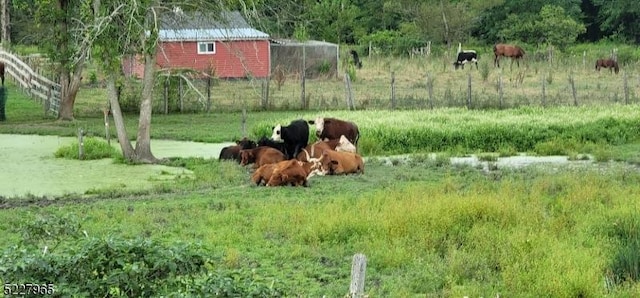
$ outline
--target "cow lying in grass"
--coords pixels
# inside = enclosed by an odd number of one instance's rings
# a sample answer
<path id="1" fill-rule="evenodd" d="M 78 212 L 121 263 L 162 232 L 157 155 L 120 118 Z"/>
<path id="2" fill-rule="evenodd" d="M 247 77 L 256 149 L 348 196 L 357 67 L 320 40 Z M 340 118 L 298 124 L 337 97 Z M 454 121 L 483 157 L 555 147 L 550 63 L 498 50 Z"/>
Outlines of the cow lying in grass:
<path id="1" fill-rule="evenodd" d="M 270 164 L 286 160 L 286 156 L 280 151 L 276 149 L 269 147 L 265 146 L 261 146 L 251 149 L 245 149 L 240 151 L 240 156 L 241 160 L 240 164 L 243 166 L 251 163 L 255 163 L 254 166 L 256 169 L 265 164 Z"/>
<path id="2" fill-rule="evenodd" d="M 251 149 L 256 148 L 256 144 L 254 141 L 250 140 L 245 137 L 245 138 L 236 141 L 236 145 L 232 146 L 224 147 L 221 151 L 219 156 L 219 160 L 235 160 L 240 163 L 240 151 L 244 149 Z"/>
<path id="3" fill-rule="evenodd" d="M 282 186 L 286 185 L 299 186 L 308 186 L 308 179 L 316 175 L 324 175 L 320 170 L 320 163 L 316 160 L 309 162 L 301 162 L 303 161 L 293 160 L 288 160 L 269 165 L 265 165 L 257 169 L 256 171 L 252 176 L 252 181 L 258 185 L 260 185 L 264 180 L 266 186 Z"/>
<path id="4" fill-rule="evenodd" d="M 334 175 L 356 173 L 364 174 L 364 162 L 361 156 L 355 153 L 347 152 L 340 152 L 329 150 L 324 150 L 321 157 L 317 160 L 320 164 L 320 170 L 325 174 Z"/>
<path id="5" fill-rule="evenodd" d="M 296 158 L 301 161 L 309 161 L 309 158 L 320 158 L 324 150 L 330 150 L 344 152 L 356 152 L 356 147 L 342 134 L 339 139 L 335 139 L 326 141 L 318 141 L 314 143 L 307 146 L 304 151 L 299 153 Z"/>

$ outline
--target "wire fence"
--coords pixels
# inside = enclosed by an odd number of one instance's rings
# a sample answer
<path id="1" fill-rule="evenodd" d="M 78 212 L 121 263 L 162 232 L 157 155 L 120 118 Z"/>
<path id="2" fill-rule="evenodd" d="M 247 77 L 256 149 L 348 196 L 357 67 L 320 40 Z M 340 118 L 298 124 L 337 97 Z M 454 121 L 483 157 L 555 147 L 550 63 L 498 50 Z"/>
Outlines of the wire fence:
<path id="1" fill-rule="evenodd" d="M 383 59 L 371 62 L 361 70 L 346 69 L 343 75 L 303 80 L 300 75 L 290 76 L 279 80 L 255 80 L 181 79 L 177 81 L 158 81 L 156 109 L 165 112 L 264 110 L 287 110 L 384 109 L 424 109 L 448 107 L 465 107 L 477 109 L 490 108 L 509 108 L 525 106 L 540 106 L 545 107 L 574 105 L 639 104 L 640 78 L 633 70 L 638 68 L 634 65 L 629 65 L 616 74 L 606 69 L 596 71 L 584 63 L 562 66 L 539 63 L 509 67 L 509 63 L 503 63 L 503 68 L 495 68 L 491 57 L 485 57 L 478 67 L 468 65 L 462 70 L 454 71 L 450 59 L 406 59 L 399 62 Z"/>

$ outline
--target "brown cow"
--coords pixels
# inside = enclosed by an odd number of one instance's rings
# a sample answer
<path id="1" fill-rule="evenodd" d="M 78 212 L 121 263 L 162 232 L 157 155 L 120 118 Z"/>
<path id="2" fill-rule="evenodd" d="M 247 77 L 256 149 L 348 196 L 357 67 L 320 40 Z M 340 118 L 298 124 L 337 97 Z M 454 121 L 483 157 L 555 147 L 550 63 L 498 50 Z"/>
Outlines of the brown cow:
<path id="1" fill-rule="evenodd" d="M 254 168 L 258 168 L 263 165 L 267 164 L 274 163 L 285 160 L 286 156 L 278 150 L 270 147 L 264 146 L 260 146 L 252 149 L 245 149 L 240 151 L 240 156 L 241 160 L 240 164 L 244 166 L 250 163 L 255 163 Z"/>
<path id="2" fill-rule="evenodd" d="M 262 166 L 261 166 L 252 174 L 251 179 L 255 184 L 259 186 L 260 185 L 264 182 L 265 184 L 270 179 L 276 164 L 266 164 Z"/>
<path id="3" fill-rule="evenodd" d="M 236 145 L 232 146 L 224 147 L 221 151 L 219 156 L 219 160 L 236 160 L 239 164 L 240 160 L 240 150 L 247 149 L 252 149 L 256 147 L 256 143 L 254 141 L 250 140 L 245 137 L 245 138 L 236 141 Z"/>
<path id="4" fill-rule="evenodd" d="M 324 150 L 329 150 L 349 152 L 356 153 L 356 148 L 343 134 L 339 139 L 335 139 L 326 141 L 317 141 L 314 143 L 309 145 L 301 152 L 297 155 L 296 159 L 303 161 L 309 161 L 309 158 L 319 158 Z"/>
<path id="5" fill-rule="evenodd" d="M 319 160 L 321 166 L 321 171 L 325 174 L 335 175 L 338 174 L 342 174 L 359 173 L 364 174 L 364 162 L 361 156 L 355 153 L 347 152 L 340 152 L 328 150 L 324 150 Z"/>
<path id="6" fill-rule="evenodd" d="M 266 186 L 282 186 L 286 185 L 299 186 L 301 185 L 307 188 L 308 184 L 308 174 L 303 167 L 302 162 L 295 160 L 287 160 L 286 163 L 279 163 L 274 170 L 270 178 L 266 184 Z"/>
<path id="7" fill-rule="evenodd" d="M 519 60 L 523 58 L 526 52 L 520 47 L 516 45 L 502 44 L 496 44 L 493 48 L 494 53 L 495 57 L 494 62 L 494 66 L 500 67 L 499 64 L 499 60 L 501 56 L 508 57 L 512 58 L 511 63 L 511 67 L 515 59 L 519 68 Z"/>
<path id="8" fill-rule="evenodd" d="M 314 120 L 309 120 L 308 123 L 311 124 L 315 124 L 316 130 L 316 135 L 319 140 L 328 140 L 339 139 L 343 135 L 354 145 L 356 146 L 360 135 L 359 130 L 356 124 L 352 122 L 341 120 L 334 118 L 328 118 L 318 117 Z"/>
<path id="9" fill-rule="evenodd" d="M 617 75 L 619 71 L 619 66 L 617 62 L 613 59 L 598 59 L 596 63 L 595 67 L 598 72 L 602 68 L 609 68 L 611 73 L 613 70 Z"/>

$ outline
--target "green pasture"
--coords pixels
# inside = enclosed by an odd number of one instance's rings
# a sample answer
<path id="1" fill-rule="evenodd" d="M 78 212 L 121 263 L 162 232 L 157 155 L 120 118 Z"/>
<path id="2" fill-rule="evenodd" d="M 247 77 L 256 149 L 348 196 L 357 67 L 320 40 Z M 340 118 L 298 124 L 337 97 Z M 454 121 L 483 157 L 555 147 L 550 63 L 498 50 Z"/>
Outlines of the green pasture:
<path id="1" fill-rule="evenodd" d="M 445 108 L 421 110 L 364 110 L 248 111 L 245 126 L 245 134 L 251 138 L 270 135 L 274 124 L 286 124 L 295 119 L 313 119 L 318 116 L 343 118 L 356 122 L 361 130 L 359 150 L 364 156 L 440 152 L 447 152 L 458 155 L 483 152 L 499 152 L 503 155 L 511 155 L 520 152 L 544 155 L 574 155 L 580 153 L 598 154 L 616 150 L 616 146 L 636 143 L 640 132 L 640 116 L 637 112 L 638 105 L 609 104 L 596 106 L 524 107 L 508 109 L 469 110 L 465 108 Z M 38 103 L 31 101 L 13 86 L 9 86 L 9 99 L 7 103 L 7 121 L 0 125 L 0 133 L 43 134 L 74 136 L 82 128 L 88 136 L 106 136 L 103 114 L 91 113 L 80 105 L 76 110 L 76 122 L 59 122 L 50 116 L 45 116 Z M 151 132 L 152 138 L 205 142 L 225 142 L 237 140 L 243 136 L 242 112 L 213 112 L 209 113 L 191 113 L 153 114 Z M 128 113 L 125 118 L 130 138 L 134 139 L 137 126 L 137 113 Z M 112 140 L 116 138 L 114 124 L 110 118 L 110 133 Z M 86 101 L 96 103 L 96 97 L 88 96 Z M 78 101 L 82 102 L 84 97 L 82 92 Z M 310 140 L 316 140 L 312 133 Z"/>
<path id="2" fill-rule="evenodd" d="M 313 177 L 308 188 L 269 188 L 250 185 L 249 170 L 231 162 L 199 158 L 168 158 L 164 165 L 187 168 L 194 174 L 158 182 L 151 188 L 135 191 L 115 188 L 57 198 L 48 197 L 0 198 L 0 229 L 4 236 L 0 248 L 0 278 L 4 282 L 54 283 L 58 297 L 80 296 L 139 297 L 295 297 L 342 297 L 348 292 L 352 255 L 363 252 L 368 258 L 365 289 L 370 297 L 633 297 L 640 293 L 640 228 L 639 115 L 637 102 L 598 102 L 597 94 L 590 103 L 576 106 L 566 94 L 566 74 L 556 67 L 548 91 L 564 103 L 555 105 L 509 103 L 510 109 L 451 107 L 445 104 L 423 109 L 360 108 L 353 111 L 311 104 L 309 110 L 265 111 L 247 105 L 246 134 L 253 138 L 270 133 L 271 125 L 327 115 L 355 121 L 363 132 L 358 151 L 367 158 L 365 175 Z M 7 122 L 0 122 L 0 133 L 74 136 L 81 127 L 91 136 L 105 136 L 102 110 L 106 98 L 101 88 L 82 88 L 77 101 L 75 122 L 59 122 L 8 83 Z M 154 113 L 151 138 L 211 142 L 230 141 L 242 137 L 241 106 L 249 101 L 238 100 L 239 105 L 218 106 L 210 112 Z M 591 155 L 594 161 L 567 167 L 555 165 L 521 168 L 493 168 L 488 171 L 450 164 L 448 157 L 476 153 L 486 161 L 520 152 L 542 155 Z M 415 66 L 418 74 L 428 70 L 443 76 L 434 79 L 466 92 L 454 82 L 482 73 L 477 70 L 452 71 L 444 58 L 424 67 L 408 60 L 383 62 L 364 59 L 365 68 L 378 64 L 377 82 L 358 72 L 354 88 L 372 89 L 384 82 L 392 65 Z M 574 68 L 576 77 L 583 75 L 595 89 L 612 93 L 607 81 L 620 83 L 621 75 L 594 74 Z M 527 92 L 527 83 L 539 82 L 542 63 L 537 74 L 530 64 L 522 84 L 509 88 L 523 97 L 505 97 L 506 101 L 529 97 L 535 103 L 535 87 Z M 396 71 L 396 80 L 425 89 L 424 77 L 401 78 L 411 71 Z M 493 82 L 498 71 L 490 68 L 485 97 L 495 102 Z M 238 93 L 225 93 L 231 97 L 250 99 L 234 82 L 221 81 L 216 88 L 227 85 Z M 334 86 L 323 87 L 327 92 L 338 88 L 337 95 L 326 95 L 328 102 L 344 100 L 339 78 Z M 382 155 L 411 154 L 409 162 L 383 162 Z M 125 114 L 131 139 L 136 134 L 137 114 Z M 295 89 L 283 89 L 291 103 L 297 103 Z M 98 143 L 99 154 L 114 154 Z M 519 72 L 502 69 L 507 87 L 507 76 Z M 632 67 L 622 69 L 633 79 Z M 626 82 L 637 89 L 637 78 Z M 386 98 L 372 95 L 371 102 Z M 426 153 L 438 153 L 433 160 Z M 414 96 L 425 100 L 423 92 Z M 112 138 L 116 134 L 110 122 Z"/>
<path id="3" fill-rule="evenodd" d="M 5 280 L 53 282 L 61 296 L 76 294 L 139 296 L 190 296 L 209 296 L 215 290 L 242 296 L 344 296 L 348 290 L 352 255 L 363 252 L 368 258 L 365 290 L 371 296 L 400 297 L 416 296 L 469 297 L 509 296 L 592 297 L 633 297 L 640 291 L 637 282 L 640 176 L 636 169 L 616 166 L 604 168 L 502 170 L 487 176 L 472 168 L 460 168 L 423 161 L 389 167 L 374 160 L 368 163 L 366 175 L 342 177 L 316 177 L 308 188 L 267 188 L 249 186 L 247 170 L 229 162 L 179 161 L 195 171 L 199 179 L 171 184 L 152 193 L 109 195 L 88 201 L 72 200 L 43 207 L 29 206 L 0 210 L 0 230 L 5 231 L 1 271 Z"/>

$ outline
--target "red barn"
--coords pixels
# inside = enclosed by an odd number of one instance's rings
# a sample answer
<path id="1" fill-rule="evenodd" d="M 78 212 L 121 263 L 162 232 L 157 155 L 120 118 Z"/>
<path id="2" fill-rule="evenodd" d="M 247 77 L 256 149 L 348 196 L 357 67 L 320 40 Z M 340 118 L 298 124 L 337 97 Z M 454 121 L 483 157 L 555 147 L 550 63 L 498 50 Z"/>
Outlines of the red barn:
<path id="1" fill-rule="evenodd" d="M 223 13 L 216 15 L 209 15 L 198 12 L 184 12 L 178 9 L 162 16 L 159 33 L 160 41 L 157 51 L 157 69 L 191 69 L 207 73 L 212 69 L 215 76 L 219 78 L 246 78 L 250 77 L 265 78 L 270 74 L 270 44 L 268 34 L 250 27 L 240 13 L 236 11 Z M 130 58 L 124 61 L 123 66 L 125 74 L 142 77 L 144 65 L 140 59 Z"/>

